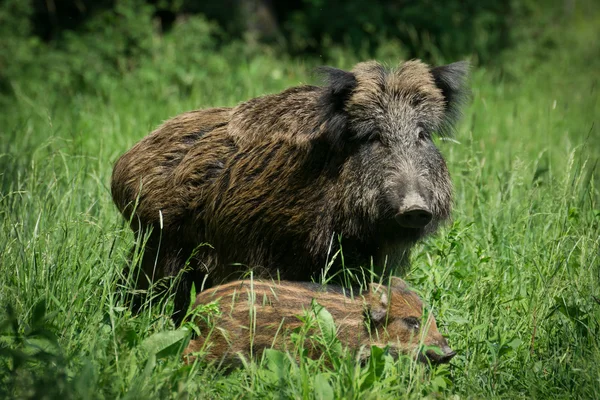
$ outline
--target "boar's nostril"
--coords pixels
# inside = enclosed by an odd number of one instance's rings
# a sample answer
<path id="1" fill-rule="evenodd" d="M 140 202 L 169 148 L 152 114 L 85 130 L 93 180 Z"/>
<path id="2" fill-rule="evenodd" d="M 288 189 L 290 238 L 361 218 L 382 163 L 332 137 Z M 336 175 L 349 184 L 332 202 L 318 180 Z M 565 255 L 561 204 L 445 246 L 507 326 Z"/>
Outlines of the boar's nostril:
<path id="1" fill-rule="evenodd" d="M 426 209 L 420 208 L 413 208 L 402 212 L 396 215 L 395 218 L 399 225 L 404 227 L 415 228 L 420 228 L 424 227 L 429 224 L 432 219 L 432 213 Z"/>

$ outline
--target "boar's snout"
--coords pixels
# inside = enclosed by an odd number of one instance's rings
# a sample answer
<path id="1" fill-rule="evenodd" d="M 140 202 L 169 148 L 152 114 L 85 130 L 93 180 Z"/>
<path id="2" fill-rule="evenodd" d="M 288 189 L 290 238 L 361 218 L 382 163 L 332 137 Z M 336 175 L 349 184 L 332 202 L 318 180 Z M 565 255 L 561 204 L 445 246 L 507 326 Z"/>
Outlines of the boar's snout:
<path id="1" fill-rule="evenodd" d="M 398 224 L 403 227 L 412 228 L 422 228 L 428 225 L 431 220 L 433 216 L 431 212 L 426 207 L 422 206 L 413 206 L 396 214 L 395 218 Z"/>
<path id="2" fill-rule="evenodd" d="M 425 227 L 433 220 L 433 213 L 429 205 L 429 193 L 423 186 L 417 182 L 404 185 L 396 183 L 396 189 L 391 191 L 389 199 L 391 207 L 397 211 L 394 218 L 401 227 L 407 228 L 420 229 Z"/>

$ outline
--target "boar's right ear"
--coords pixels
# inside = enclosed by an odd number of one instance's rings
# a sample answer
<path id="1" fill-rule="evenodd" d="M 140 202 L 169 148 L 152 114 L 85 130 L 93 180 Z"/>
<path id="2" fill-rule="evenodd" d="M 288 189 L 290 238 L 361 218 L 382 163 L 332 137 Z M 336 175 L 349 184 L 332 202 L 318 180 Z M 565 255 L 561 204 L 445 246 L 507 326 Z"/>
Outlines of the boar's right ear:
<path id="1" fill-rule="evenodd" d="M 324 131 L 324 138 L 331 144 L 333 148 L 341 148 L 345 139 L 347 138 L 348 120 L 348 116 L 345 110 L 345 105 L 357 85 L 357 81 L 355 75 L 351 72 L 331 67 L 319 67 L 316 72 L 324 78 L 326 85 L 322 88 L 323 92 L 319 100 L 318 109 L 320 120 L 320 124 Z"/>
<path id="2" fill-rule="evenodd" d="M 445 101 L 445 115 L 441 125 L 438 129 L 441 134 L 447 134 L 451 132 L 454 125 L 461 115 L 461 111 L 462 107 L 469 97 L 469 92 L 467 82 L 470 66 L 466 60 L 442 66 L 437 67 L 430 69 L 436 85 L 441 91 Z"/>

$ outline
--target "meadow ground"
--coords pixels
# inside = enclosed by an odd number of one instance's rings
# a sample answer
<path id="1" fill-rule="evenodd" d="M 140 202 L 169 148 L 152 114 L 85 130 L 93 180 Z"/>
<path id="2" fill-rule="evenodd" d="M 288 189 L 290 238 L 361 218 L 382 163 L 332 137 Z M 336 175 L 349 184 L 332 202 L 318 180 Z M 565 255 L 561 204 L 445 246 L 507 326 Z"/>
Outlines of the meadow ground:
<path id="1" fill-rule="evenodd" d="M 187 110 L 234 103 L 315 79 L 309 74 L 314 65 L 264 54 L 233 65 L 218 54 L 207 57 L 210 72 L 192 77 L 186 91 L 134 73 L 119 79 L 99 79 L 95 90 L 55 92 L 41 86 L 33 90 L 15 82 L 13 98 L 3 100 L 0 118 L 0 305 L 0 397 L 7 398 L 220 398 L 388 398 L 429 396 L 491 398 L 600 398 L 600 183 L 597 163 L 600 155 L 599 44 L 581 38 L 594 37 L 597 18 L 579 23 L 577 35 L 563 34 L 559 47 L 545 55 L 544 63 L 527 63 L 528 48 L 496 67 L 475 68 L 472 77 L 473 98 L 453 141 L 437 142 L 447 159 L 455 187 L 454 221 L 416 248 L 407 281 L 423 295 L 452 347 L 459 353 L 450 365 L 428 368 L 405 359 L 394 361 L 374 348 L 374 362 L 360 367 L 350 355 L 341 355 L 332 368 L 323 361 L 302 360 L 298 365 L 276 351 L 229 374 L 204 364 L 185 366 L 176 355 L 182 334 L 169 320 L 170 301 L 148 307 L 139 315 L 131 315 L 116 285 L 134 238 L 111 202 L 109 186 L 112 165 L 118 156 L 165 119 Z M 348 67 L 355 61 L 352 56 L 340 54 L 337 66 Z"/>

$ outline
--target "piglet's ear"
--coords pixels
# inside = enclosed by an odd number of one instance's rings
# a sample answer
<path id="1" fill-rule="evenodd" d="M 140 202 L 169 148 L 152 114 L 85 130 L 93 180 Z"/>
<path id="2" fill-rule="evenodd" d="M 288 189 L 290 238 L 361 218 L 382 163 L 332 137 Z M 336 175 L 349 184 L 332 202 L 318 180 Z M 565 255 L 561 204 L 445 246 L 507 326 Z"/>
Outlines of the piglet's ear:
<path id="1" fill-rule="evenodd" d="M 408 288 L 408 286 L 406 282 L 400 278 L 398 277 L 392 276 L 390 279 L 390 286 L 401 290 L 407 290 Z"/>
<path id="2" fill-rule="evenodd" d="M 351 72 L 331 67 L 322 67 L 316 70 L 324 79 L 326 84 L 322 88 L 322 93 L 318 105 L 318 112 L 320 116 L 320 122 L 324 137 L 334 148 L 341 148 L 347 136 L 348 126 L 348 117 L 345 111 L 345 106 L 357 84 L 356 76 Z"/>
<path id="3" fill-rule="evenodd" d="M 432 68 L 431 72 L 434 78 L 436 86 L 441 90 L 445 101 L 445 117 L 439 129 L 442 134 L 451 132 L 454 125 L 461 115 L 461 110 L 464 104 L 467 100 L 469 96 L 469 91 L 467 82 L 470 66 L 467 61 L 462 61 L 442 66 Z"/>
<path id="4" fill-rule="evenodd" d="M 368 304 L 370 316 L 372 322 L 379 323 L 384 322 L 385 318 L 387 314 L 388 302 L 389 302 L 388 295 L 388 289 L 386 286 L 374 283 L 370 283 L 369 286 L 369 297 Z"/>

